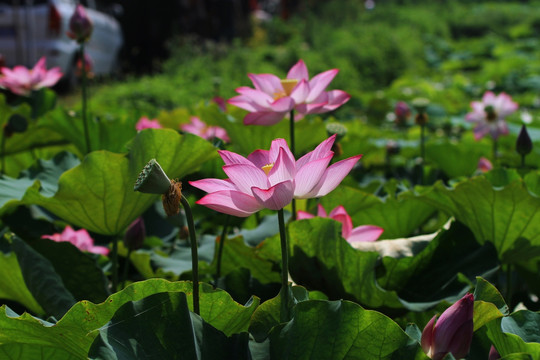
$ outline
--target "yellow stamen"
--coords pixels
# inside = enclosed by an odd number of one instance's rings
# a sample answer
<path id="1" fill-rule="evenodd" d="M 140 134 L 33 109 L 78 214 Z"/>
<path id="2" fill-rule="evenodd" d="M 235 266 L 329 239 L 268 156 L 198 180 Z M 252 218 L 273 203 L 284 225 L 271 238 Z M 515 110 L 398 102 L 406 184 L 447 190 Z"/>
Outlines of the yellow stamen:
<path id="1" fill-rule="evenodd" d="M 282 84 L 286 96 L 290 96 L 291 93 L 295 86 L 298 84 L 299 80 L 297 79 L 282 79 L 281 82 L 281 86 Z"/>
<path id="2" fill-rule="evenodd" d="M 273 167 L 274 165 L 274 163 L 270 163 L 272 164 L 268 164 L 262 167 L 262 169 L 266 174 L 267 176 Z"/>

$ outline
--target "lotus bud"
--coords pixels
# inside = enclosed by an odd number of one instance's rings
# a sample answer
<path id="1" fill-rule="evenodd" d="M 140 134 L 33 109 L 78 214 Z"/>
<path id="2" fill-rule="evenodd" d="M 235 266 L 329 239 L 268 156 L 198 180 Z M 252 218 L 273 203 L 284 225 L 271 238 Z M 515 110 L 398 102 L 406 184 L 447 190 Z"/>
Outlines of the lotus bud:
<path id="1" fill-rule="evenodd" d="M 469 351 L 473 334 L 473 318 L 474 298 L 473 294 L 468 293 L 461 299 L 451 306 L 438 318 L 435 316 L 430 320 L 422 332 L 421 341 L 421 345 L 425 353 L 433 360 L 442 360 L 447 354 L 451 353 L 456 359 L 460 359 L 466 356 Z"/>
<path id="2" fill-rule="evenodd" d="M 492 344 L 489 352 L 488 359 L 489 360 L 497 360 L 501 358 L 500 354 L 498 352 L 494 346 Z"/>
<path id="3" fill-rule="evenodd" d="M 69 24 L 69 29 L 67 33 L 68 37 L 69 37 L 75 40 L 80 44 L 86 42 L 90 37 L 92 33 L 93 27 L 92 22 L 88 16 L 85 9 L 82 5 L 78 4 L 76 7 L 74 12 L 70 19 Z"/>
<path id="4" fill-rule="evenodd" d="M 397 125 L 405 125 L 407 120 L 410 116 L 411 112 L 409 107 L 408 104 L 402 101 L 400 101 L 395 105 L 394 112 L 396 116 L 395 121 Z"/>
<path id="5" fill-rule="evenodd" d="M 171 184 L 170 180 L 163 170 L 159 164 L 155 159 L 151 159 L 145 166 L 139 175 L 134 186 L 134 190 L 144 193 L 157 194 L 163 194 L 167 193 Z"/>
<path id="6" fill-rule="evenodd" d="M 141 216 L 134 221 L 130 224 L 124 236 L 124 243 L 128 249 L 133 250 L 137 250 L 142 248 L 146 234 L 145 225 Z"/>
<path id="7" fill-rule="evenodd" d="M 533 145 L 532 142 L 525 125 L 522 125 L 522 127 L 517 139 L 516 144 L 516 150 L 520 155 L 524 156 L 530 153 L 532 150 Z"/>
<path id="8" fill-rule="evenodd" d="M 493 166 L 490 160 L 484 157 L 480 157 L 479 161 L 478 162 L 477 168 L 480 172 L 485 173 L 493 169 Z"/>

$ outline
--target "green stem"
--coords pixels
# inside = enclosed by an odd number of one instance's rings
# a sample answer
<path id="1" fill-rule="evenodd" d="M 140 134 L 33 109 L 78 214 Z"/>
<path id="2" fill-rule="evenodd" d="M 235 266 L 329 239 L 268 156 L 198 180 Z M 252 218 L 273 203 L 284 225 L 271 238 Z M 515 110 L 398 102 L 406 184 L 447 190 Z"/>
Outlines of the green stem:
<path id="1" fill-rule="evenodd" d="M 497 140 L 494 139 L 493 142 L 493 150 L 492 148 L 493 154 L 493 162 L 494 166 L 497 161 L 497 157 L 498 149 L 497 151 L 498 144 Z"/>
<path id="2" fill-rule="evenodd" d="M 217 263 L 215 279 L 217 284 L 217 280 L 220 278 L 221 274 L 221 266 L 223 250 L 227 234 L 229 220 L 231 215 L 227 215 L 225 219 L 225 224 L 224 224 L 219 243 L 217 258 Z"/>
<path id="3" fill-rule="evenodd" d="M 125 284 L 127 280 L 128 274 L 129 265 L 131 253 L 132 253 L 132 249 L 129 248 L 124 266 L 122 279 L 122 283 L 121 287 L 122 289 L 125 288 Z"/>
<path id="4" fill-rule="evenodd" d="M 290 149 L 292 153 L 294 158 L 296 159 L 295 146 L 295 135 L 294 130 L 295 126 L 294 113 L 294 109 L 290 111 Z M 293 197 L 291 204 L 292 210 L 292 219 L 294 222 L 297 218 L 296 209 L 296 201 Z"/>
<path id="5" fill-rule="evenodd" d="M 510 264 L 509 263 L 506 267 L 506 303 L 507 303 L 509 307 L 511 307 L 512 293 L 512 283 L 511 285 L 512 279 L 512 268 Z"/>
<path id="6" fill-rule="evenodd" d="M 421 164 L 420 171 L 421 169 L 420 180 L 420 184 L 422 185 L 424 181 L 424 173 L 425 153 L 425 124 L 421 124 L 420 148 Z"/>
<path id="7" fill-rule="evenodd" d="M 191 245 L 192 265 L 193 298 L 193 312 L 198 315 L 200 315 L 199 296 L 199 287 L 198 264 L 198 246 L 195 232 L 195 228 L 191 208 L 186 198 L 182 194 L 181 199 L 181 203 L 184 208 L 189 231 L 190 241 Z"/>
<path id="8" fill-rule="evenodd" d="M 82 61 L 81 79 L 82 81 L 82 114 L 83 122 L 85 137 L 86 149 L 86 153 L 91 153 L 91 146 L 89 132 L 87 116 L 87 81 L 85 54 L 84 48 L 84 44 L 81 42 L 80 49 L 80 54 Z"/>
<path id="9" fill-rule="evenodd" d="M 118 237 L 115 236 L 113 239 L 112 258 L 112 282 L 113 292 L 116 292 L 118 289 L 118 282 L 119 284 L 118 277 Z"/>
<path id="10" fill-rule="evenodd" d="M 1 145 L 1 157 L 2 157 L 1 161 L 0 174 L 4 174 L 5 172 L 5 168 L 6 146 L 6 139 L 5 130 L 4 132 L 2 128 Z"/>
<path id="11" fill-rule="evenodd" d="M 281 304 L 280 321 L 285 322 L 289 321 L 289 316 L 288 305 L 289 301 L 288 284 L 288 246 L 286 238 L 286 232 L 284 218 L 284 212 L 281 208 L 278 212 L 278 218 L 280 235 L 281 245 L 282 264 L 281 277 L 281 289 L 280 293 L 281 297 Z"/>
<path id="12" fill-rule="evenodd" d="M 521 168 L 524 169 L 525 167 L 525 159 L 526 155 L 524 154 L 522 154 L 521 157 Z"/>

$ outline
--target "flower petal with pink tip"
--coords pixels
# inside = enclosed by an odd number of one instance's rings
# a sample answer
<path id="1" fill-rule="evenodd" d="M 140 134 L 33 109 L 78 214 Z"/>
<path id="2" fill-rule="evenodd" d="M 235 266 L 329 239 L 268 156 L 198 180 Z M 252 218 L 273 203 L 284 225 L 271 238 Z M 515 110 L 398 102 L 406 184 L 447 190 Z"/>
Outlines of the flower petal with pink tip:
<path id="1" fill-rule="evenodd" d="M 289 71 L 287 75 L 287 79 L 308 80 L 309 80 L 309 76 L 307 67 L 302 59 L 300 59 Z"/>
<path id="2" fill-rule="evenodd" d="M 264 208 L 254 197 L 239 191 L 231 190 L 223 190 L 221 191 L 213 192 L 205 196 L 196 202 L 198 205 L 203 205 L 216 211 L 239 217 L 246 217 Z"/>
<path id="3" fill-rule="evenodd" d="M 373 242 L 377 240 L 384 231 L 384 229 L 380 227 L 372 225 L 364 225 L 352 229 L 352 230 L 346 239 L 349 243 L 360 242 Z"/>
<path id="4" fill-rule="evenodd" d="M 287 181 L 280 183 L 276 184 L 268 189 L 263 189 L 256 187 L 252 187 L 251 190 L 254 196 L 257 200 L 261 204 L 266 208 L 273 210 L 278 210 L 282 209 L 292 201 L 294 194 L 294 183 L 291 181 Z"/>

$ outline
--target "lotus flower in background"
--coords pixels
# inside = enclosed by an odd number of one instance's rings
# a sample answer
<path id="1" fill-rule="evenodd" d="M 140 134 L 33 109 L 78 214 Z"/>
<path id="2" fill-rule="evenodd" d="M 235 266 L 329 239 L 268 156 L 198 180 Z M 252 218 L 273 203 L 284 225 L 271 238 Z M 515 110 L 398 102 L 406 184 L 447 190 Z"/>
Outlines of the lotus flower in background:
<path id="1" fill-rule="evenodd" d="M 245 125 L 273 125 L 282 120 L 294 108 L 298 113 L 297 120 L 307 114 L 322 113 L 334 110 L 349 100 L 350 95 L 341 90 L 324 91 L 340 70 L 334 69 L 326 71 L 315 76 L 310 81 L 307 67 L 303 60 L 299 60 L 288 72 L 286 79 L 282 79 L 272 74 L 248 74 L 255 88 L 243 87 L 235 89 L 240 95 L 229 99 L 229 103 L 250 112 L 244 119 Z"/>
<path id="2" fill-rule="evenodd" d="M 230 139 L 225 129 L 217 126 L 209 126 L 197 117 L 193 116 L 190 119 L 190 123 L 182 124 L 180 126 L 181 130 L 185 132 L 191 133 L 201 137 L 207 140 L 211 140 L 217 137 L 226 142 L 230 142 Z"/>
<path id="3" fill-rule="evenodd" d="M 158 129 L 163 127 L 156 118 L 151 120 L 149 118 L 145 117 L 141 117 L 137 123 L 136 124 L 136 130 L 139 131 L 150 128 L 154 128 Z"/>
<path id="4" fill-rule="evenodd" d="M 80 4 L 78 4 L 75 9 L 75 10 L 70 19 L 69 24 L 69 29 L 67 33 L 68 37 L 75 40 L 79 43 L 86 42 L 90 38 L 93 29 L 93 25 L 84 7 Z"/>
<path id="5" fill-rule="evenodd" d="M 109 251 L 108 247 L 98 246 L 94 246 L 94 240 L 90 236 L 86 229 L 82 229 L 75 231 L 70 226 L 66 226 L 66 227 L 62 233 L 58 233 L 51 235 L 43 235 L 42 238 L 45 239 L 49 239 L 58 242 L 69 242 L 78 248 L 82 251 L 98 254 L 104 255 L 108 255 Z"/>
<path id="6" fill-rule="evenodd" d="M 63 75 L 58 66 L 49 70 L 46 69 L 46 58 L 42 56 L 32 69 L 28 69 L 22 66 L 16 66 L 12 69 L 4 67 L 1 70 L 3 76 L 0 77 L 0 87 L 6 88 L 13 93 L 18 95 L 27 96 L 34 90 L 38 90 L 42 88 L 54 86 L 60 79 Z"/>
<path id="7" fill-rule="evenodd" d="M 508 135 L 508 127 L 505 121 L 506 117 L 514 112 L 518 109 L 518 104 L 514 102 L 510 96 L 505 93 L 501 93 L 497 95 L 490 91 L 487 91 L 483 96 L 482 101 L 473 101 L 471 104 L 473 111 L 467 114 L 465 118 L 468 122 L 475 123 L 474 134 L 476 140 L 480 139 L 489 133 L 495 141 L 501 135 Z"/>
<path id="8" fill-rule="evenodd" d="M 218 152 L 225 163 L 223 170 L 230 177 L 226 179 L 204 179 L 190 182 L 191 185 L 209 193 L 196 203 L 223 213 L 241 217 L 246 217 L 264 208 L 275 210 L 280 210 L 291 202 L 293 198 L 311 198 L 324 196 L 335 189 L 356 163 L 362 155 L 351 157 L 328 166 L 333 156 L 331 148 L 335 140 L 335 135 L 320 143 L 314 150 L 296 161 L 285 140 L 277 139 L 273 141 L 269 150 L 256 150 L 246 158 L 238 154 L 223 150 Z"/>
<path id="9" fill-rule="evenodd" d="M 435 316 L 428 322 L 422 333 L 421 340 L 421 345 L 425 353 L 433 360 L 440 360 L 450 353 L 457 359 L 461 359 L 467 355 L 469 351 L 473 334 L 473 318 L 474 298 L 473 294 L 467 293 L 464 297 L 451 306 L 438 318 Z"/>
<path id="10" fill-rule="evenodd" d="M 494 346 L 492 345 L 491 344 L 490 351 L 488 356 L 488 360 L 497 360 L 501 358 L 500 354 L 498 352 Z"/>
<path id="11" fill-rule="evenodd" d="M 484 157 L 480 157 L 479 161 L 478 162 L 477 168 L 480 172 L 485 173 L 493 169 L 493 166 L 490 160 Z"/>
<path id="12" fill-rule="evenodd" d="M 353 228 L 351 217 L 348 214 L 343 206 L 339 206 L 335 208 L 328 215 L 322 205 L 318 204 L 318 209 L 317 216 L 319 217 L 330 218 L 342 223 L 342 235 L 349 243 L 360 242 L 372 242 L 377 240 L 384 230 L 380 227 L 371 225 L 360 226 Z M 305 211 L 298 211 L 298 220 L 313 218 L 315 216 Z"/>

